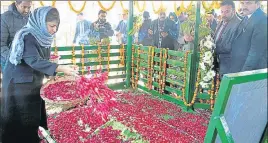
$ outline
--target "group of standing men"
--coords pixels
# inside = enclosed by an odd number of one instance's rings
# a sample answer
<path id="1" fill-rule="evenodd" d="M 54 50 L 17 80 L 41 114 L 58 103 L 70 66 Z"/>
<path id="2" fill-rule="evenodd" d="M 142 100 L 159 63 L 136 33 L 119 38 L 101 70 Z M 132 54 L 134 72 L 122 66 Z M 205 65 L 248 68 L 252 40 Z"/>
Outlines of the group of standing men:
<path id="1" fill-rule="evenodd" d="M 101 9 L 98 13 L 98 18 L 95 22 L 91 23 L 91 22 L 84 19 L 83 14 L 84 13 L 80 13 L 77 15 L 79 20 L 76 25 L 76 29 L 75 36 L 73 42 L 75 44 L 82 44 L 87 45 L 91 44 L 89 40 L 91 38 L 97 39 L 97 41 L 102 42 L 102 40 L 113 36 L 115 32 L 114 31 L 112 28 L 111 24 L 106 20 L 107 14 L 107 12 L 102 10 Z M 126 44 L 127 40 L 127 24 L 128 12 L 127 10 L 122 12 L 122 19 L 119 23 L 115 30 L 117 32 L 116 34 L 117 40 L 119 43 Z"/>
<path id="2" fill-rule="evenodd" d="M 179 30 L 177 24 L 177 23 L 166 17 L 166 13 L 164 10 L 160 10 L 159 18 L 153 21 L 150 18 L 149 12 L 145 11 L 143 14 L 143 23 L 140 29 L 137 37 L 132 36 L 134 38 L 133 42 L 145 45 L 145 46 L 149 45 L 153 45 L 157 47 L 165 47 L 174 50 L 174 42 L 178 37 Z M 78 44 L 86 44 L 86 45 L 90 44 L 88 39 L 91 37 L 97 37 L 100 42 L 105 38 L 112 37 L 114 34 L 114 30 L 118 33 L 115 34 L 117 41 L 121 44 L 127 44 L 127 27 L 128 11 L 123 11 L 122 15 L 122 19 L 117 26 L 113 31 L 110 23 L 106 21 L 107 11 L 100 10 L 98 14 L 98 20 L 91 24 L 91 21 L 84 20 L 83 15 L 83 13 L 78 14 L 79 23 L 77 23 L 75 35 L 73 43 Z M 80 26 L 84 23 L 84 27 Z"/>
<path id="3" fill-rule="evenodd" d="M 217 25 L 214 34 L 214 39 L 216 43 L 216 61 L 221 76 L 225 74 L 253 70 L 267 68 L 267 16 L 260 8 L 260 1 L 240 1 L 241 7 L 242 19 L 237 15 L 234 2 L 230 0 L 223 0 L 220 8 L 222 20 Z M 176 44 L 180 36 L 180 22 L 181 15 L 177 17 L 176 13 L 170 13 L 167 18 L 164 8 L 159 13 L 158 18 L 152 21 L 149 12 L 145 11 L 143 14 L 143 23 L 136 38 L 136 43 L 145 45 L 146 46 L 151 45 L 160 48 L 168 48 L 171 50 L 176 50 Z M 92 23 L 84 19 L 83 13 L 78 14 L 79 23 L 77 23 L 75 35 L 73 43 L 80 44 L 90 44 L 88 38 L 91 36 L 97 38 L 100 42 L 105 38 L 109 38 L 115 34 L 119 43 L 126 44 L 127 40 L 127 23 L 128 11 L 124 11 L 122 15 L 123 17 L 116 28 L 116 34 L 112 28 L 111 24 L 106 19 L 107 13 L 106 11 L 100 10 L 98 14 L 98 20 Z M 4 67 L 9 52 L 9 48 L 16 32 L 24 26 L 27 22 L 30 11 L 32 1 L 28 0 L 17 0 L 9 6 L 9 10 L 1 15 L 1 67 Z M 185 36 L 182 41 L 188 41 Z"/>
<path id="4" fill-rule="evenodd" d="M 240 2 L 242 13 L 242 19 L 239 18 L 236 12 L 234 2 L 230 0 L 224 0 L 221 4 L 221 13 L 222 21 L 218 24 L 214 35 L 214 39 L 216 43 L 216 57 L 220 74 L 222 77 L 224 74 L 233 73 L 254 70 L 267 68 L 267 15 L 260 9 L 261 1 L 242 1 Z"/>

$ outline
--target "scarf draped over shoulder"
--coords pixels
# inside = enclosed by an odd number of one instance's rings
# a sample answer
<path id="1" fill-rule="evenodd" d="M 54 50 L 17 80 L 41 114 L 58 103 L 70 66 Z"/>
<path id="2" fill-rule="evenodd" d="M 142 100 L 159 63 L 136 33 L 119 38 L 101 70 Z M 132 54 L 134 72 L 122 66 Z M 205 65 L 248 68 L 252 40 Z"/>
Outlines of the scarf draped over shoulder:
<path id="1" fill-rule="evenodd" d="M 50 6 L 44 6 L 46 7 L 41 7 L 36 9 L 30 14 L 28 22 L 22 29 L 17 32 L 15 36 L 11 46 L 11 50 L 9 60 L 11 63 L 16 65 L 21 63 L 21 60 L 23 55 L 24 49 L 24 36 L 28 35 L 29 33 L 33 35 L 37 41 L 42 47 L 49 48 L 51 45 L 52 44 L 54 35 L 52 35 L 48 32 L 46 24 L 46 19 L 47 13 L 53 8 Z"/>

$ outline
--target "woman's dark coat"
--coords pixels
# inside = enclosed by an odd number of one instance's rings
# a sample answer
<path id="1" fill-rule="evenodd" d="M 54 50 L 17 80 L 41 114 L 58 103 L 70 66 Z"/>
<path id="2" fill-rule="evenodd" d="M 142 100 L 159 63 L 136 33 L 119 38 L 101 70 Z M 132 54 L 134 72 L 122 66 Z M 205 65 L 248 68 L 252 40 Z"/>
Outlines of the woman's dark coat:
<path id="1" fill-rule="evenodd" d="M 36 39 L 30 33 L 24 37 L 24 47 L 23 58 L 20 64 L 16 65 L 12 64 L 9 62 L 7 63 L 3 77 L 3 91 L 3 95 L 1 103 L 1 109 L 2 141 L 3 143 L 20 142 L 37 142 L 39 141 L 37 133 L 38 127 L 41 126 L 47 128 L 45 105 L 44 101 L 40 98 L 40 89 L 42 85 L 43 79 L 45 75 L 55 75 L 55 71 L 57 67 L 57 64 L 49 62 L 50 52 L 50 48 L 45 48 L 40 46 Z M 28 136 L 23 136 L 26 132 Z"/>

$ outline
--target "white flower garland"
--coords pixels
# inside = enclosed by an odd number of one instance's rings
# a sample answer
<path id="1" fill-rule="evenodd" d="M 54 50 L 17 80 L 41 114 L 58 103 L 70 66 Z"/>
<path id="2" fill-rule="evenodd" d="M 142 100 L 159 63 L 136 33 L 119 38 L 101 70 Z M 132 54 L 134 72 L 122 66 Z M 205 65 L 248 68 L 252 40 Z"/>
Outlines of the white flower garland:
<path id="1" fill-rule="evenodd" d="M 200 84 L 202 88 L 209 88 L 210 85 L 212 80 L 213 80 L 216 74 L 214 70 L 213 69 L 214 65 L 213 64 L 214 59 L 213 54 L 214 54 L 215 44 L 213 39 L 210 34 L 200 41 L 200 50 L 201 54 L 199 66 L 201 71 L 201 80 L 199 84 Z"/>

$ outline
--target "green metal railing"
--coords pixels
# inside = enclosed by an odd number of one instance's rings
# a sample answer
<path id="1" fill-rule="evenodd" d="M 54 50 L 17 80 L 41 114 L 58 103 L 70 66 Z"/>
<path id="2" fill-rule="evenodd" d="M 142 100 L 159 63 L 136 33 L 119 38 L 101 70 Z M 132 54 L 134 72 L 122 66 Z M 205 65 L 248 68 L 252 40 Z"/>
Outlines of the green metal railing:
<path id="1" fill-rule="evenodd" d="M 255 82 L 266 80 L 267 83 L 267 68 L 262 70 L 252 71 L 242 73 L 238 73 L 227 75 L 225 75 L 221 83 L 219 92 L 218 96 L 216 100 L 215 108 L 210 119 L 209 125 L 208 128 L 205 139 L 204 143 L 211 143 L 215 142 L 217 135 L 218 135 L 222 143 L 234 143 L 235 139 L 232 135 L 232 131 L 229 130 L 231 126 L 227 123 L 225 115 L 225 112 L 228 112 L 227 108 L 231 106 L 233 106 L 237 107 L 238 106 L 228 104 L 229 100 L 231 100 L 231 96 L 232 91 L 236 85 L 240 85 L 250 83 L 255 84 L 251 86 L 253 86 L 258 90 L 262 88 L 265 88 L 265 85 L 257 85 L 257 83 Z M 256 96 L 267 97 L 267 84 L 266 85 L 266 89 L 264 89 L 266 92 L 258 92 L 258 94 L 264 94 L 262 95 L 253 95 Z M 267 124 L 266 126 L 266 137 L 264 134 L 262 141 L 258 141 L 260 142 L 268 141 L 267 136 Z M 239 103 L 240 108 L 244 109 L 245 108 L 249 108 L 248 105 Z M 232 116 L 232 118 L 235 118 L 241 114 L 239 111 L 239 115 L 231 114 L 227 114 Z M 247 138 L 247 136 L 244 136 L 240 134 L 237 135 L 240 135 L 235 137 Z M 251 115 L 251 112 L 247 111 L 245 112 L 248 112 L 243 114 L 246 114 Z M 255 109 L 259 111 L 254 111 L 252 112 L 257 112 L 264 109 Z M 239 93 L 243 95 L 247 93 Z M 250 123 L 246 123 L 246 122 L 243 124 L 252 124 Z M 265 101 L 265 98 L 261 100 Z M 256 102 L 253 102 L 253 104 L 256 104 Z M 238 108 L 234 109 L 238 111 Z M 245 90 L 247 89 L 241 89 L 243 90 L 241 91 Z M 232 95 L 232 96 L 236 96 L 237 95 Z M 252 105 L 252 106 L 256 106 L 257 105 Z M 237 104 L 237 100 L 235 103 Z M 263 128 L 265 129 L 265 125 Z M 252 133 L 250 134 L 254 134 L 256 133 Z M 267 107 L 267 102 L 266 105 Z M 250 126 L 253 127 L 255 126 Z"/>
<path id="2" fill-rule="evenodd" d="M 167 100 L 175 103 L 183 107 L 185 107 L 182 100 L 180 100 L 182 94 L 182 90 L 186 88 L 185 94 L 185 98 L 187 98 L 189 93 L 187 89 L 189 88 L 189 74 L 188 74 L 190 69 L 188 68 L 187 69 L 186 73 L 187 73 L 186 83 L 186 87 L 184 87 L 184 70 L 176 71 L 176 67 L 177 68 L 183 69 L 185 65 L 183 60 L 175 60 L 176 58 L 180 58 L 184 59 L 185 53 L 177 51 L 168 50 L 168 56 L 169 58 L 165 61 L 164 61 L 163 56 L 162 54 L 162 59 L 159 54 L 161 49 L 154 49 L 154 53 L 155 53 L 152 59 L 153 59 L 154 63 L 152 68 L 154 72 L 152 74 L 152 84 L 153 88 L 148 88 L 147 84 L 151 77 L 148 78 L 148 64 L 152 63 L 148 63 L 148 59 L 152 54 L 153 53 L 148 53 L 149 49 L 149 47 L 145 47 L 136 45 L 133 47 L 135 48 L 134 59 L 134 71 L 137 71 L 136 66 L 137 68 L 137 63 L 138 59 L 140 62 L 140 67 L 139 71 L 140 75 L 138 87 L 139 88 L 143 90 L 163 98 Z M 157 89 L 160 87 L 159 84 L 159 73 L 163 70 L 165 70 L 162 66 L 160 68 L 160 57 L 162 61 L 162 65 L 165 62 L 169 65 L 170 66 L 166 69 L 166 75 L 165 79 L 166 83 L 168 83 L 173 86 L 167 86 L 166 84 L 164 90 L 169 92 L 171 94 L 164 94 L 166 93 L 161 94 Z M 187 68 L 191 61 L 192 57 L 190 53 L 187 59 Z M 179 80 L 170 77 L 169 75 L 177 76 Z M 172 93 L 176 93 L 177 97 L 171 96 Z M 140 48 L 141 52 L 138 56 L 137 51 Z M 137 75 L 135 75 L 134 77 L 135 79 Z M 162 49 L 162 53 L 163 55 L 163 51 Z M 161 79 L 163 75 L 161 75 Z"/>
<path id="3" fill-rule="evenodd" d="M 75 59 L 75 64 L 79 66 L 79 73 L 82 74 L 82 67 L 84 70 L 84 74 L 88 73 L 87 68 L 89 65 L 91 68 L 91 73 L 95 73 L 98 70 L 100 66 L 102 67 L 102 71 L 108 71 L 109 68 L 109 78 L 108 83 L 113 82 L 109 86 L 114 89 L 121 89 L 125 88 L 125 84 L 124 80 L 126 79 L 126 68 L 125 64 L 123 66 L 119 63 L 123 61 L 125 62 L 125 58 L 121 60 L 120 57 L 120 49 L 123 50 L 123 45 L 110 45 L 110 50 L 108 54 L 108 50 L 108 46 L 76 46 L 74 47 L 70 46 L 53 48 L 51 49 L 54 53 L 56 51 L 61 57 L 59 61 L 59 64 L 67 65 L 68 64 L 74 64 L 72 59 Z M 109 55 L 110 60 L 108 60 L 108 55 Z M 84 63 L 83 64 L 82 59 L 84 59 Z M 120 79 L 120 81 L 119 82 L 116 80 Z M 73 51 L 76 54 L 72 54 Z M 62 73 L 58 74 L 62 76 Z M 101 49 L 101 51 L 97 50 Z M 108 65 L 109 62 L 109 67 Z"/>
<path id="4" fill-rule="evenodd" d="M 192 92 L 190 86 L 196 82 L 196 80 L 191 81 L 190 79 L 191 67 L 198 67 L 198 63 L 192 64 L 193 53 L 191 51 L 190 53 L 178 51 L 168 50 L 166 62 L 169 66 L 166 70 L 166 82 L 170 83 L 170 85 L 165 85 L 164 90 L 169 92 L 169 94 L 161 93 L 156 89 L 159 87 L 159 72 L 165 69 L 159 66 L 160 62 L 164 63 L 165 59 L 160 57 L 161 49 L 155 48 L 153 58 L 153 71 L 155 71 L 152 75 L 153 77 L 151 90 L 147 85 L 148 81 L 148 64 L 148 57 L 152 54 L 148 46 L 133 45 L 132 47 L 133 57 L 130 57 L 131 60 L 130 65 L 130 71 L 131 73 L 133 67 L 134 75 L 130 73 L 130 85 L 134 82 L 138 75 L 138 88 L 154 95 L 176 104 L 183 108 L 186 111 L 191 111 L 188 106 L 185 105 L 182 99 L 183 89 L 185 92 L 184 97 L 188 104 L 192 99 Z M 84 46 L 85 54 L 81 54 L 82 46 L 72 47 L 57 47 L 57 52 L 61 55 L 60 64 L 73 64 L 72 59 L 74 58 L 79 61 L 75 64 L 79 65 L 81 74 L 82 65 L 87 66 L 91 66 L 102 65 L 104 71 L 108 71 L 108 63 L 110 63 L 109 80 L 114 80 L 121 79 L 123 81 L 107 85 L 113 89 L 126 89 L 126 65 L 120 65 L 120 62 L 125 61 L 129 54 L 124 54 L 123 60 L 121 51 L 125 51 L 122 45 L 111 45 L 109 53 L 107 52 L 108 46 L 101 46 L 102 51 L 100 54 L 96 51 L 100 48 L 97 46 Z M 223 119 L 226 106 L 232 89 L 234 85 L 267 79 L 267 70 L 262 70 L 259 72 L 251 72 L 251 74 L 235 74 L 225 76 L 221 83 L 219 93 L 216 97 L 215 108 L 211 117 L 206 136 L 205 143 L 210 143 L 214 142 L 217 134 L 218 133 L 222 142 L 233 143 L 234 141 L 231 133 L 227 130 Z M 202 103 L 198 102 L 199 99 L 210 100 L 210 95 L 205 92 L 198 92 L 197 98 L 191 108 L 197 108 L 210 109 L 210 103 Z M 86 59 L 90 58 L 91 60 L 87 61 L 83 64 L 80 62 L 82 58 Z M 169 75 L 175 75 L 179 78 L 173 78 Z M 99 57 L 101 54 L 102 61 L 99 63 Z M 176 97 L 172 96 L 171 93 L 177 93 Z M 75 51 L 75 55 L 71 55 L 69 54 Z M 108 62 L 108 54 L 111 60 Z M 51 49 L 55 52 L 55 47 Z M 139 68 L 137 70 L 137 63 Z M 97 70 L 93 70 L 94 73 Z M 138 49 L 140 50 L 138 54 Z"/>
<path id="5" fill-rule="evenodd" d="M 158 95 L 183 107 L 187 111 L 191 111 L 195 108 L 199 108 L 208 109 L 211 107 L 209 103 L 205 102 L 201 103 L 200 100 L 204 100 L 206 101 L 210 100 L 210 95 L 205 91 L 201 92 L 197 91 L 197 97 L 193 105 L 189 106 L 185 106 L 192 101 L 195 93 L 194 92 L 196 88 L 197 70 L 199 61 L 198 36 L 198 30 L 200 22 L 200 2 L 197 2 L 196 13 L 196 22 L 195 29 L 194 50 L 189 53 L 186 64 L 183 59 L 186 53 L 177 51 L 168 50 L 168 57 L 174 57 L 172 58 L 168 58 L 166 62 L 170 67 L 166 71 L 167 76 L 165 77 L 165 81 L 171 85 L 169 86 L 165 85 L 165 91 L 167 91 L 171 94 L 161 94 L 154 89 L 150 90 L 143 85 L 139 85 L 138 87 L 143 90 L 148 91 L 154 95 Z M 98 65 L 102 65 L 103 72 L 108 70 L 107 65 L 118 65 L 123 61 L 119 58 L 115 58 L 121 56 L 119 50 L 123 46 L 117 45 L 111 45 L 110 48 L 111 50 L 108 55 L 107 49 L 108 50 L 107 46 L 101 46 L 102 50 L 100 56 L 96 51 L 100 48 L 97 46 L 85 46 L 82 50 L 82 45 L 74 48 L 70 46 L 68 47 L 58 47 L 56 51 L 62 52 L 71 51 L 76 53 L 75 56 L 70 53 L 66 55 L 61 55 L 61 61 L 65 61 L 60 64 L 72 64 L 72 59 L 75 58 L 79 60 L 75 63 L 80 67 L 80 73 L 82 73 L 82 67 L 90 66 L 93 67 Z M 123 59 L 125 64 L 122 66 L 113 67 L 109 68 L 109 80 L 123 79 L 119 84 L 118 88 L 129 88 L 131 85 L 131 78 L 134 77 L 136 78 L 136 74 L 132 76 L 132 42 L 133 40 L 131 35 L 128 35 L 128 42 L 124 51 L 124 55 Z M 138 73 L 142 75 L 139 79 L 139 82 L 148 83 L 148 78 L 145 78 L 148 73 L 148 69 L 146 70 L 148 66 L 148 47 L 140 47 L 143 52 L 138 55 L 137 50 L 138 46 L 136 44 L 134 47 L 136 52 L 133 53 L 136 60 L 138 59 L 141 61 L 139 64 L 142 69 L 138 69 Z M 157 72 L 153 74 L 155 80 L 151 83 L 155 88 L 159 87 L 159 82 L 156 81 L 158 80 L 160 75 L 157 74 L 163 70 L 159 65 L 160 61 L 160 56 L 154 56 L 154 63 L 153 70 Z M 133 6 L 133 1 L 129 1 L 129 5 L 128 32 L 133 28 L 133 15 L 134 11 Z M 137 71 L 136 67 L 137 61 L 134 61 L 134 65 L 133 70 Z M 87 59 L 89 58 L 92 60 L 87 60 L 82 64 L 81 60 L 78 59 Z M 160 54 L 160 49 L 155 49 L 154 53 Z M 169 75 L 179 77 L 178 80 L 170 77 Z M 89 51 L 82 55 L 81 50 Z M 111 60 L 107 60 L 109 54 L 109 58 L 116 57 Z M 94 73 L 98 69 L 94 68 L 96 69 L 90 70 Z M 101 62 L 99 62 L 99 57 L 103 58 Z M 178 95 L 176 97 L 169 95 L 174 94 Z M 86 68 L 83 68 L 85 72 L 87 72 Z M 186 66 L 186 71 L 183 70 Z M 117 73 L 112 75 L 112 72 Z M 181 99 L 185 99 L 185 102 Z M 164 62 L 162 58 L 162 63 Z M 56 49 L 52 49 L 53 51 Z"/>
<path id="6" fill-rule="evenodd" d="M 210 102 L 206 103 L 206 102 L 202 103 L 198 102 L 200 98 L 201 99 L 206 101 L 210 101 L 210 95 L 206 92 L 200 93 L 202 92 L 197 92 L 197 97 L 193 105 L 185 105 L 192 101 L 194 92 L 190 90 L 191 84 L 195 85 L 196 80 L 190 80 L 191 67 L 198 67 L 199 63 L 195 63 L 194 66 L 191 65 L 192 63 L 193 54 L 191 52 L 187 52 L 168 50 L 166 62 L 163 57 L 164 55 L 162 48 L 162 58 L 160 55 L 159 56 L 161 49 L 155 48 L 154 51 L 153 58 L 152 58 L 154 62 L 152 70 L 153 70 L 152 77 L 152 83 L 153 88 L 148 87 L 148 81 L 151 77 L 148 77 L 148 71 L 150 74 L 150 68 L 148 60 L 152 54 L 148 52 L 150 47 L 144 46 L 134 45 L 133 63 L 134 74 L 131 79 L 131 83 L 136 82 L 137 75 L 139 80 L 138 83 L 138 88 L 139 88 L 154 95 L 158 95 L 160 97 L 179 105 L 184 109 L 188 111 L 192 107 L 197 108 L 210 109 Z M 164 90 L 168 92 L 162 93 L 158 91 L 159 85 L 159 73 L 163 70 L 166 70 L 165 82 L 169 84 L 164 84 Z M 166 69 L 163 69 L 163 63 L 165 62 L 169 65 Z M 162 65 L 160 68 L 160 57 L 162 61 Z M 139 68 L 137 71 L 137 62 L 139 64 Z M 184 98 L 186 103 L 184 103 L 183 98 Z M 196 86 L 192 89 L 195 90 Z M 161 74 L 161 80 L 163 77 Z M 137 51 L 140 50 L 140 53 Z"/>
<path id="7" fill-rule="evenodd" d="M 89 65 L 91 68 L 91 73 L 95 73 L 101 65 L 102 67 L 102 71 L 109 71 L 109 78 L 108 83 L 111 88 L 116 89 L 125 89 L 128 82 L 131 86 L 133 83 L 133 78 L 138 78 L 138 88 L 158 96 L 181 106 L 186 111 L 191 111 L 190 108 L 197 108 L 210 109 L 210 103 L 200 103 L 198 99 L 206 100 L 210 100 L 210 95 L 207 93 L 202 93 L 198 92 L 197 98 L 193 105 L 189 106 L 190 105 L 186 106 L 185 103 L 189 103 L 193 100 L 193 91 L 191 91 L 191 85 L 195 85 L 196 80 L 190 80 L 191 68 L 199 66 L 196 62 L 194 66 L 190 65 L 192 64 L 193 53 L 189 52 L 175 51 L 171 50 L 167 50 L 167 59 L 164 59 L 164 50 L 162 49 L 154 48 L 153 65 L 153 69 L 154 73 L 151 74 L 152 78 L 152 89 L 147 87 L 149 77 L 148 76 L 148 63 L 148 53 L 150 57 L 153 53 L 149 53 L 149 47 L 147 46 L 133 45 L 131 51 L 134 57 L 130 56 L 126 53 L 125 46 L 121 45 L 110 45 L 109 51 L 107 46 L 77 46 L 73 47 L 71 46 L 52 48 L 52 51 L 57 52 L 61 57 L 58 64 L 74 64 L 73 60 L 76 60 L 75 64 L 79 66 L 79 71 L 81 75 L 84 68 L 84 74 L 88 73 L 87 68 Z M 163 93 L 159 92 L 159 77 L 163 78 L 164 75 L 158 75 L 164 70 L 163 65 L 164 61 L 168 65 L 169 65 L 166 69 L 166 75 L 164 79 L 167 84 L 164 85 L 164 91 L 169 93 Z M 130 63 L 130 78 L 127 82 L 127 72 L 126 68 L 127 64 L 125 59 L 129 58 L 131 59 Z M 134 71 L 134 75 L 132 75 L 132 67 Z M 139 69 L 137 69 L 137 62 L 139 65 Z M 162 66 L 160 68 L 160 58 Z M 138 48 L 141 51 L 138 54 Z M 160 57 L 160 52 L 162 53 L 162 57 Z M 134 59 L 132 65 L 132 58 Z M 136 76 L 138 71 L 138 77 Z M 123 61 L 124 65 L 121 64 Z M 185 102 L 183 100 L 184 97 Z"/>
<path id="8" fill-rule="evenodd" d="M 148 82 L 148 61 L 149 47 L 134 45 L 134 49 L 132 54 L 132 36 L 128 34 L 128 40 L 126 48 L 124 49 L 123 60 L 125 64 L 120 66 L 122 56 L 120 51 L 121 45 L 111 45 L 109 55 L 107 46 L 101 46 L 102 51 L 100 55 L 96 52 L 99 47 L 97 46 L 85 46 L 83 50 L 88 51 L 83 55 L 81 54 L 82 46 L 75 47 L 75 56 L 72 55 L 73 47 L 58 47 L 57 49 L 61 56 L 60 64 L 72 64 L 72 60 L 74 57 L 78 60 L 77 64 L 80 68 L 80 74 L 82 71 L 82 66 L 93 66 L 102 65 L 102 70 L 107 71 L 108 62 L 111 67 L 109 69 L 109 81 L 120 79 L 123 79 L 119 82 L 107 85 L 113 89 L 124 89 L 129 88 L 134 80 L 132 78 L 136 79 L 138 74 L 138 88 L 151 94 L 157 96 L 181 106 L 186 111 L 191 111 L 197 108 L 210 109 L 211 107 L 210 102 L 199 102 L 200 100 L 209 101 L 211 96 L 208 92 L 209 88 L 202 91 L 203 92 L 198 91 L 196 99 L 193 105 L 189 106 L 186 106 L 182 99 L 183 91 L 184 89 L 184 96 L 186 103 L 190 103 L 193 99 L 195 89 L 197 88 L 196 85 L 197 74 L 199 62 L 199 41 L 198 37 L 199 33 L 200 15 L 200 6 L 201 2 L 197 0 L 196 11 L 196 23 L 194 33 L 194 47 L 193 51 L 190 51 L 187 57 L 187 62 L 185 63 L 184 59 L 186 52 L 168 50 L 168 55 L 169 57 L 166 61 L 169 66 L 166 70 L 166 82 L 170 83 L 170 85 L 165 85 L 164 90 L 169 92 L 169 94 L 161 93 L 154 88 L 150 89 L 146 85 Z M 216 135 L 216 130 L 218 131 L 222 142 L 226 142 L 230 143 L 234 142 L 230 133 L 225 132 L 223 124 L 219 118 L 215 119 L 214 117 L 218 117 L 222 115 L 226 105 L 226 101 L 233 84 L 238 83 L 248 82 L 247 77 L 251 77 L 252 81 L 267 78 L 267 71 L 266 76 L 262 73 L 255 75 L 251 75 L 242 77 L 238 77 L 234 79 L 223 79 L 219 93 L 217 96 L 214 112 L 210 121 L 205 140 L 204 143 L 209 143 L 214 142 Z M 159 87 L 159 72 L 163 70 L 159 65 L 160 60 L 163 64 L 165 61 L 158 56 L 160 54 L 160 49 L 155 49 L 154 52 L 158 54 L 154 56 L 153 61 L 154 61 L 153 68 L 153 76 L 152 87 Z M 133 6 L 133 1 L 129 1 L 129 7 L 128 30 L 129 32 L 133 27 L 133 15 L 134 11 Z M 92 60 L 85 61 L 84 65 L 80 62 L 81 58 L 87 59 L 89 58 Z M 70 52 L 62 56 L 61 52 Z M 99 57 L 101 54 L 102 61 L 99 63 Z M 108 55 L 112 59 L 107 62 Z M 173 92 L 178 96 L 171 96 Z M 172 75 L 179 77 L 177 78 L 172 78 Z M 138 53 L 138 49 L 140 49 L 141 53 Z M 235 81 L 237 82 L 230 82 L 230 80 Z M 96 72 L 96 68 L 92 72 Z M 134 72 L 132 76 L 132 68 Z M 87 72 L 86 67 L 84 72 Z M 139 68 L 137 70 L 137 63 Z M 118 66 L 111 66 L 116 64 Z M 186 66 L 186 72 L 184 70 Z M 212 98 L 215 98 L 214 94 Z M 134 59 L 132 63 L 132 58 Z"/>

